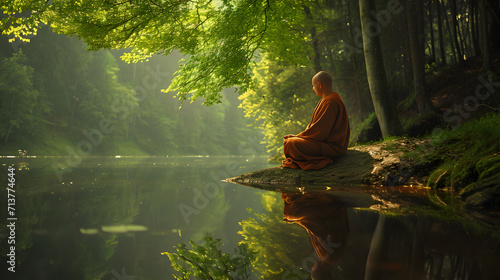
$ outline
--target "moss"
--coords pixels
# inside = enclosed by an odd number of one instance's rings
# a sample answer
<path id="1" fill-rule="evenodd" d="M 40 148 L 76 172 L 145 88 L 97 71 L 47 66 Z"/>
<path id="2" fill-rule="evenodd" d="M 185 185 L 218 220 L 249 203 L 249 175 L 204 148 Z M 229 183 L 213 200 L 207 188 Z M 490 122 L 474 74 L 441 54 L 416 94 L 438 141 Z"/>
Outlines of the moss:
<path id="1" fill-rule="evenodd" d="M 376 115 L 373 111 L 361 123 L 357 124 L 353 130 L 351 130 L 350 145 L 351 147 L 357 145 L 361 143 L 366 143 L 372 141 L 379 141 L 382 137 L 382 136 Z"/>
<path id="2" fill-rule="evenodd" d="M 250 173 L 244 174 L 230 179 L 227 181 L 247 186 L 256 187 L 264 189 L 274 190 L 279 187 L 284 186 L 290 187 L 291 190 L 297 191 L 295 187 L 306 186 L 323 189 L 327 186 L 339 186 L 362 185 L 370 174 L 373 168 L 373 158 L 367 153 L 354 150 L 349 150 L 347 154 L 334 160 L 334 163 L 320 170 L 305 170 L 276 167 L 260 170 Z"/>
<path id="3" fill-rule="evenodd" d="M 439 167 L 432 172 L 429 177 L 427 185 L 432 188 L 436 189 L 440 189 L 444 188 L 449 185 L 448 184 L 447 178 L 445 175 L 449 172 L 453 165 L 451 164 L 446 164 Z"/>
<path id="4" fill-rule="evenodd" d="M 434 135 L 429 145 L 418 150 L 405 155 L 405 158 L 411 158 L 417 161 L 420 165 L 425 166 L 436 165 L 430 167 L 435 170 L 430 174 L 428 185 L 434 188 L 450 187 L 459 190 L 476 181 L 480 178 L 482 173 L 493 167 L 495 163 L 500 162 L 496 153 L 499 151 L 500 145 L 497 140 L 500 139 L 500 130 L 496 128 L 500 120 L 500 114 L 491 114 L 478 120 L 466 123 L 454 130 L 448 130 Z M 487 172 L 489 174 L 495 171 L 495 168 Z"/>
<path id="5" fill-rule="evenodd" d="M 462 198 L 465 199 L 465 204 L 468 209 L 477 210 L 492 210 L 496 211 L 500 210 L 500 172 L 494 175 L 480 181 L 471 184 L 462 190 L 461 195 Z"/>
<path id="6" fill-rule="evenodd" d="M 400 102 L 397 106 L 399 112 L 403 112 L 411 110 L 415 108 L 416 104 L 415 94 L 409 94 L 405 99 Z"/>
<path id="7" fill-rule="evenodd" d="M 406 134 L 413 137 L 422 136 L 430 133 L 430 131 L 441 124 L 441 116 L 437 114 L 432 110 L 430 110 L 423 114 L 418 115 L 416 118 L 412 116 L 408 118 L 402 118 L 401 122 L 404 130 Z"/>
<path id="8" fill-rule="evenodd" d="M 406 146 L 401 146 L 400 144 L 400 140 L 409 139 L 405 136 L 400 136 L 402 137 L 394 136 L 388 136 L 390 137 L 386 137 L 381 141 L 384 145 L 383 144 L 382 149 L 390 152 L 407 152 L 408 150 Z"/>
<path id="9" fill-rule="evenodd" d="M 469 196 L 473 194 L 486 188 L 495 187 L 500 184 L 500 155 L 496 155 L 482 158 L 476 165 L 476 170 L 479 174 L 479 177 L 477 181 L 470 184 L 461 190 L 460 196 L 465 197 Z"/>
<path id="10" fill-rule="evenodd" d="M 496 154 L 495 154 L 483 158 L 476 163 L 475 168 L 476 170 L 479 174 L 479 180 L 481 180 L 487 177 L 500 173 L 500 155 Z"/>

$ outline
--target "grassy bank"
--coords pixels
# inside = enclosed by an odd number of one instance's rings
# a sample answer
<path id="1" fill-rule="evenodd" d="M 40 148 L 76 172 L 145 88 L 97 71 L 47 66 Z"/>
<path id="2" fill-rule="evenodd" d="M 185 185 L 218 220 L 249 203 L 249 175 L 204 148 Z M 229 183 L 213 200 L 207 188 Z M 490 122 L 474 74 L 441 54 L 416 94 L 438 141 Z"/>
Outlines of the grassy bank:
<path id="1" fill-rule="evenodd" d="M 500 122 L 500 113 L 483 116 L 482 118 L 465 123 L 454 130 L 437 130 L 430 136 L 431 141 L 426 144 L 406 153 L 402 159 L 417 167 L 420 172 L 426 172 L 430 175 L 426 183 L 430 187 L 436 189 L 446 189 L 460 195 L 462 199 L 467 200 L 475 205 L 480 201 L 472 202 L 479 197 L 474 198 L 474 194 L 481 192 L 484 206 L 498 206 L 490 204 L 497 200 L 494 194 L 486 196 L 484 192 L 500 186 L 500 130 L 498 126 Z"/>

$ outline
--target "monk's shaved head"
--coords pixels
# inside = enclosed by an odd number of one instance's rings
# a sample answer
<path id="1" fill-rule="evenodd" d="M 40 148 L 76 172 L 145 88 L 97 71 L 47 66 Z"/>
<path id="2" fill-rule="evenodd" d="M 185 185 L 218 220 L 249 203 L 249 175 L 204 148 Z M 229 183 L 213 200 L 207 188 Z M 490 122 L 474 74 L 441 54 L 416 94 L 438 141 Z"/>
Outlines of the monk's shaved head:
<path id="1" fill-rule="evenodd" d="M 324 71 L 321 71 L 316 74 L 315 75 L 312 80 L 314 84 L 315 83 L 318 81 L 322 83 L 321 84 L 325 86 L 325 87 L 332 88 L 332 78 L 330 74 L 328 72 Z"/>

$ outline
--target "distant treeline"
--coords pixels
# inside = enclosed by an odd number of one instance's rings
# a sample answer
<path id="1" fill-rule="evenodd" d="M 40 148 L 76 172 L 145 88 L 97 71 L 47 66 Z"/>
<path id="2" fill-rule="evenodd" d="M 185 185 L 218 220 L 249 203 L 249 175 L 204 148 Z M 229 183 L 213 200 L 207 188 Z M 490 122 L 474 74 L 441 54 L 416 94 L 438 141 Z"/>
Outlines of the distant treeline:
<path id="1" fill-rule="evenodd" d="M 169 56 L 157 55 L 142 63 L 126 64 L 119 57 L 124 53 L 119 51 L 107 51 L 89 52 L 85 44 L 80 40 L 53 33 L 48 27 L 44 27 L 29 43 L 8 43 L 6 36 L 0 37 L 0 129 L 1 154 L 13 153 L 19 149 L 33 149 L 34 153 L 65 155 L 74 151 L 87 155 L 114 154 L 139 154 L 166 155 L 215 154 L 220 155 L 253 153 L 258 151 L 259 139 L 257 130 L 248 127 L 248 122 L 243 115 L 243 110 L 238 108 L 237 92 L 229 89 L 224 91 L 224 103 L 209 107 L 184 102 L 180 110 L 181 102 L 173 97 L 173 93 L 165 93 L 160 90 L 167 88 L 182 56 L 176 52 Z"/>

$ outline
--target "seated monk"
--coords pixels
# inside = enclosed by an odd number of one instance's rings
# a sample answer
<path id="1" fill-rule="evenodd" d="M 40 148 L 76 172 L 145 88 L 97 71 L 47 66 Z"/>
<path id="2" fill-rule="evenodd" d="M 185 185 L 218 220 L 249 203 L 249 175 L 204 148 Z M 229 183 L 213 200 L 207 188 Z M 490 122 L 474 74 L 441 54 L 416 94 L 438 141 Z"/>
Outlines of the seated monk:
<path id="1" fill-rule="evenodd" d="M 332 77 L 328 72 L 320 71 L 312 78 L 313 90 L 321 99 L 318 103 L 313 113 L 310 123 L 304 131 L 296 135 L 288 135 L 284 136 L 284 153 L 286 158 L 283 162 L 283 167 L 294 168 L 300 168 L 304 170 L 316 169 L 320 169 L 332 162 L 332 158 L 346 154 L 349 142 L 350 130 L 346 109 L 342 99 L 338 94 L 332 91 Z"/>

